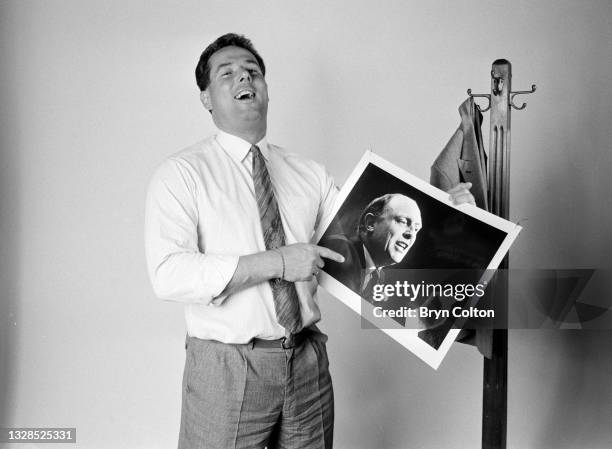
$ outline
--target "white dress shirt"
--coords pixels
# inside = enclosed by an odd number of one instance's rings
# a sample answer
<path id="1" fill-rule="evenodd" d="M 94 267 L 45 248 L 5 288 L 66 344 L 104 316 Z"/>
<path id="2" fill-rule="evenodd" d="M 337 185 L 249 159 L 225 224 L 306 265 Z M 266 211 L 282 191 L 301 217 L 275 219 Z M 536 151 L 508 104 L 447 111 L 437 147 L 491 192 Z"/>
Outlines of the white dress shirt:
<path id="1" fill-rule="evenodd" d="M 274 339 L 284 337 L 284 328 L 277 323 L 270 283 L 265 282 L 225 297 L 221 295 L 235 272 L 239 256 L 266 251 L 252 178 L 251 144 L 235 136 L 219 131 L 217 135 L 196 144 L 168 158 L 157 170 L 150 183 L 147 196 L 145 220 L 145 244 L 148 269 L 155 293 L 161 298 L 185 303 L 185 313 L 188 335 L 203 339 L 211 339 L 227 343 L 245 343 L 254 338 Z M 265 158 L 286 235 L 286 243 L 317 242 L 322 232 L 320 224 L 329 221 L 337 190 L 332 179 L 319 164 L 270 144 L 263 140 L 257 144 Z M 320 314 L 316 296 L 317 281 L 295 283 L 300 303 L 302 321 L 305 327 L 318 321 Z"/>

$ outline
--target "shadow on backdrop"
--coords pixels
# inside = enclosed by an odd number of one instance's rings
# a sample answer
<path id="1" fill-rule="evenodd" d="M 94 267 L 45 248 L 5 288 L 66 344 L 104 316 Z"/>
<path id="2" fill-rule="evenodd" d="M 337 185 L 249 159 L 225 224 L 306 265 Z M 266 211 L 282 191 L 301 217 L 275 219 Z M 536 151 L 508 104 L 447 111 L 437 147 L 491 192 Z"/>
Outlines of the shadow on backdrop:
<path id="1" fill-rule="evenodd" d="M 11 415 L 12 394 L 15 380 L 16 340 L 17 288 L 19 264 L 19 195 L 17 191 L 19 184 L 18 174 L 19 170 L 17 138 L 15 112 L 17 93 L 11 89 L 11 82 L 14 78 L 15 62 L 14 48 L 10 48 L 11 39 L 10 32 L 11 27 L 8 21 L 10 5 L 2 1 L 0 8 L 0 58 L 3 62 L 3 68 L 0 74 L 0 152 L 0 252 L 0 284 L 1 288 L 0 307 L 0 427 L 10 425 Z"/>

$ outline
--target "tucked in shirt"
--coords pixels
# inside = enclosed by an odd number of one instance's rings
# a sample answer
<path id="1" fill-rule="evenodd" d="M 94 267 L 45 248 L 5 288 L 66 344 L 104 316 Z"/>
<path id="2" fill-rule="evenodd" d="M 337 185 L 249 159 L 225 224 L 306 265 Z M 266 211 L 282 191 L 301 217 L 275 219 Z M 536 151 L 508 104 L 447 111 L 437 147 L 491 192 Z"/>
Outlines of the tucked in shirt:
<path id="1" fill-rule="evenodd" d="M 266 250 L 253 186 L 251 144 L 235 136 L 220 131 L 217 135 L 196 144 L 168 158 L 155 172 L 148 189 L 145 218 L 145 245 L 148 269 L 155 293 L 161 298 L 185 303 L 185 315 L 188 335 L 199 338 L 216 340 L 227 343 L 245 343 L 254 338 L 274 339 L 284 336 L 284 328 L 277 323 L 272 291 L 267 281 L 225 297 L 221 295 L 236 270 L 239 256 Z M 318 241 L 322 232 L 321 225 L 329 221 L 337 191 L 332 179 L 319 164 L 270 144 L 265 139 L 257 143 L 266 161 L 286 236 L 286 244 Z M 321 318 L 316 296 L 317 282 L 313 281 L 295 282 L 304 327 L 316 322 Z"/>

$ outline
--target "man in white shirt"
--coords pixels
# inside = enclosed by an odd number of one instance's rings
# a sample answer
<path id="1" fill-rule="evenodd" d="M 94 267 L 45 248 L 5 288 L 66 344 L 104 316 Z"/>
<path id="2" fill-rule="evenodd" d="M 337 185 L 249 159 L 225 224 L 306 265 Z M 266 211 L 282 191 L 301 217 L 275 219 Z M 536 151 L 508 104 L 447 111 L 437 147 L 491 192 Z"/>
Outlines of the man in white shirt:
<path id="1" fill-rule="evenodd" d="M 158 297 L 184 303 L 188 337 L 183 386 L 179 448 L 331 448 L 333 436 L 333 394 L 325 345 L 326 337 L 313 325 L 321 318 L 316 296 L 316 277 L 326 258 L 342 263 L 343 257 L 331 250 L 313 244 L 320 236 L 320 225 L 328 220 L 336 193 L 334 182 L 320 165 L 266 142 L 268 95 L 263 61 L 248 39 L 232 33 L 219 38 L 203 52 L 195 72 L 201 92 L 201 100 L 220 132 L 168 158 L 157 170 L 148 189 L 145 225 L 145 242 L 149 274 Z"/>
<path id="2" fill-rule="evenodd" d="M 247 38 L 230 33 L 217 39 L 202 53 L 195 72 L 203 104 L 210 113 L 219 133 L 168 158 L 155 172 L 148 189 L 145 222 L 145 244 L 149 275 L 158 297 L 184 303 L 187 331 L 186 351 L 179 444 L 179 449 L 212 448 L 332 448 L 333 433 L 333 393 L 325 344 L 327 337 L 314 326 L 321 317 L 316 296 L 316 276 L 326 260 L 342 263 L 345 257 L 327 248 L 314 245 L 321 235 L 321 225 L 329 221 L 336 192 L 333 180 L 319 164 L 270 144 L 266 139 L 268 98 L 264 62 Z M 453 193 L 456 202 L 470 201 L 469 189 L 460 188 Z"/>

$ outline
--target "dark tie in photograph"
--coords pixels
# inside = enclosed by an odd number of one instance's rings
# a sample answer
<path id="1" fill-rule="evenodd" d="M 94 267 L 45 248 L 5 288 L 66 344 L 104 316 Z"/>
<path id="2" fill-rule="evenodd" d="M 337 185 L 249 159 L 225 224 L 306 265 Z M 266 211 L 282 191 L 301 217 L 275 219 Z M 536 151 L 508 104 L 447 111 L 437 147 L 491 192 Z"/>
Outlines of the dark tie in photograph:
<path id="1" fill-rule="evenodd" d="M 371 276 L 367 284 L 363 290 L 361 296 L 365 299 L 371 302 L 373 301 L 373 297 L 374 291 L 375 286 L 384 283 L 384 274 L 382 268 L 377 268 L 371 272 Z"/>

